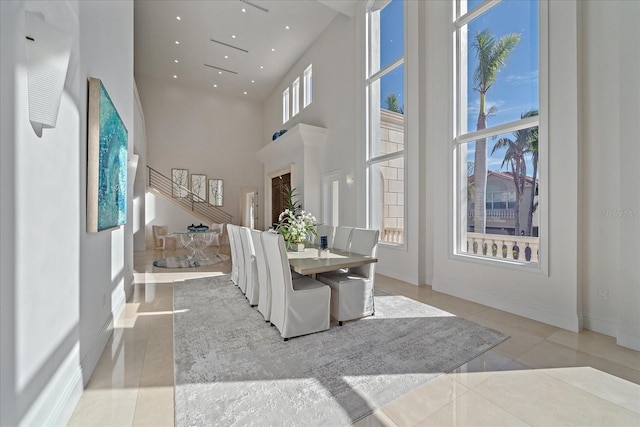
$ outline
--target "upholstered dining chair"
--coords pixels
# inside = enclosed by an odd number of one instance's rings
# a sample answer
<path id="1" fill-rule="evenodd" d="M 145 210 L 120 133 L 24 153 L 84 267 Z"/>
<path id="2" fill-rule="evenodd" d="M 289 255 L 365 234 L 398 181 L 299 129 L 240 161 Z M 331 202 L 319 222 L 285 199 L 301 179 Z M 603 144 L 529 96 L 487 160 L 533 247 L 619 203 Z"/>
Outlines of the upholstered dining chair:
<path id="1" fill-rule="evenodd" d="M 334 228 L 332 225 L 320 224 L 316 226 L 317 236 L 314 242 L 318 245 L 320 245 L 320 236 L 327 236 L 327 243 L 329 248 L 333 247 L 333 242 Z"/>
<path id="2" fill-rule="evenodd" d="M 257 273 L 258 289 L 258 304 L 257 309 L 263 316 L 266 321 L 270 321 L 271 305 L 271 286 L 270 284 L 266 258 L 262 242 L 261 236 L 263 232 L 252 228 L 251 235 L 255 252 L 255 260 Z"/>
<path id="3" fill-rule="evenodd" d="M 164 225 L 152 225 L 152 229 L 154 238 L 154 248 L 163 250 L 176 249 L 176 244 L 177 244 L 175 236 L 168 235 L 168 227 Z"/>
<path id="4" fill-rule="evenodd" d="M 375 262 L 359 267 L 349 268 L 346 272 L 340 271 L 318 274 L 317 279 L 331 287 L 331 315 L 337 320 L 339 325 L 346 321 L 360 318 L 374 314 L 375 310 L 374 301 Z M 375 257 L 377 252 L 377 245 L 379 237 L 379 231 L 358 228 L 354 228 L 351 239 L 350 252 Z"/>
<path id="5" fill-rule="evenodd" d="M 292 337 L 314 333 L 329 329 L 330 323 L 330 302 L 331 292 L 329 287 L 309 277 L 292 280 L 288 259 L 283 237 L 278 234 L 265 232 L 261 234 L 267 261 L 272 293 L 272 304 L 270 316 L 271 323 L 276 326 L 285 341 Z"/>
<path id="6" fill-rule="evenodd" d="M 232 230 L 235 225 L 231 224 L 227 224 L 227 235 L 229 236 L 230 248 L 232 263 L 231 279 L 234 284 L 238 285 L 238 256 L 236 252 L 235 236 Z"/>
<path id="7" fill-rule="evenodd" d="M 337 226 L 335 229 L 335 232 L 333 240 L 333 245 L 329 246 L 338 250 L 345 251 L 349 250 L 349 246 L 353 229 L 352 227 Z"/>
<path id="8" fill-rule="evenodd" d="M 243 250 L 245 271 L 246 290 L 245 294 L 251 306 L 257 306 L 259 299 L 259 288 L 255 258 L 255 251 L 251 234 L 251 230 L 248 228 L 243 226 L 239 228 Z"/>
<path id="9" fill-rule="evenodd" d="M 211 245 L 214 246 L 220 246 L 223 240 L 224 235 L 225 225 L 224 223 L 212 223 L 209 229 L 213 231 L 218 229 L 218 233 L 212 234 L 212 240 Z"/>
<path id="10" fill-rule="evenodd" d="M 243 245 L 241 239 L 240 230 L 240 226 L 234 225 L 232 228 L 233 237 L 236 249 L 236 253 L 238 261 L 238 279 L 237 284 L 241 291 L 246 295 L 246 268 L 245 264 L 244 255 Z"/>

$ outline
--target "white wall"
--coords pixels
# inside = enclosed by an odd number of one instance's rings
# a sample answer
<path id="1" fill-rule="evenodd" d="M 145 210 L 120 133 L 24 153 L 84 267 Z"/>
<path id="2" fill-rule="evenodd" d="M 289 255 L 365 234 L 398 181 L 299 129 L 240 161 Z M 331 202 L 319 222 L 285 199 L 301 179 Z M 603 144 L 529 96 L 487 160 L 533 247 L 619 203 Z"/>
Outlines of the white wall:
<path id="1" fill-rule="evenodd" d="M 240 223 L 240 188 L 262 188 L 262 166 L 256 158 L 255 154 L 261 146 L 261 105 L 256 102 L 235 97 L 216 95 L 214 88 L 209 93 L 177 83 L 169 84 L 141 76 L 136 77 L 145 118 L 147 143 L 147 164 L 166 176 L 171 177 L 171 168 L 189 169 L 189 173 L 206 174 L 208 179 L 224 179 L 224 210 L 234 216 L 234 223 Z"/>
<path id="2" fill-rule="evenodd" d="M 581 207 L 582 276 L 585 324 L 587 328 L 617 337 L 619 343 L 640 350 L 640 265 L 638 261 L 640 242 L 640 175 L 638 165 L 640 150 L 637 140 L 640 133 L 640 80 L 640 56 L 637 45 L 640 38 L 640 2 L 613 1 L 609 2 L 586 2 L 582 5 L 581 52 L 582 85 L 582 144 L 581 181 L 583 185 Z M 608 300 L 599 299 L 599 290 L 608 291 Z"/>
<path id="3" fill-rule="evenodd" d="M 2 114 L 2 217 L 0 221 L 2 238 L 2 265 L 1 406 L 0 425 L 45 425 L 66 423 L 95 364 L 92 355 L 101 353 L 108 335 L 105 327 L 118 309 L 113 303 L 124 300 L 127 285 L 131 283 L 131 273 L 125 274 L 125 264 L 129 258 L 123 242 L 132 235 L 122 227 L 117 230 L 90 235 L 86 234 L 86 157 L 87 75 L 102 78 L 132 137 L 132 59 L 133 11 L 132 2 L 14 2 L 1 2 L 2 30 Z M 71 58 L 56 128 L 44 130 L 42 138 L 36 136 L 28 121 L 24 10 L 43 12 L 46 21 L 69 32 L 74 37 Z"/>
<path id="4" fill-rule="evenodd" d="M 340 224 L 345 225 L 364 225 L 364 218 L 358 216 L 358 198 L 364 194 L 357 189 L 364 186 L 364 177 L 362 173 L 362 163 L 353 160 L 363 158 L 364 152 L 360 153 L 362 145 L 358 142 L 361 131 L 357 114 L 356 62 L 359 55 L 356 46 L 356 32 L 355 21 L 339 13 L 323 33 L 302 56 L 280 82 L 263 103 L 263 130 L 261 136 L 261 144 L 266 145 L 272 142 L 272 134 L 279 129 L 291 129 L 294 125 L 301 123 L 326 128 L 327 134 L 325 149 L 322 156 L 316 160 L 320 173 L 342 171 L 344 177 L 348 174 L 356 177 L 355 183 L 348 185 L 343 181 L 341 187 L 344 191 L 340 198 Z M 301 80 L 300 95 L 301 112 L 282 125 L 282 93 L 298 76 Z M 303 74 L 309 64 L 313 64 L 313 102 L 302 110 Z M 271 222 L 269 211 L 264 218 L 265 225 Z M 323 213 L 319 212 L 310 212 L 320 220 Z M 276 171 L 264 170 L 267 175 Z M 260 188 L 264 188 L 267 183 L 261 182 Z"/>

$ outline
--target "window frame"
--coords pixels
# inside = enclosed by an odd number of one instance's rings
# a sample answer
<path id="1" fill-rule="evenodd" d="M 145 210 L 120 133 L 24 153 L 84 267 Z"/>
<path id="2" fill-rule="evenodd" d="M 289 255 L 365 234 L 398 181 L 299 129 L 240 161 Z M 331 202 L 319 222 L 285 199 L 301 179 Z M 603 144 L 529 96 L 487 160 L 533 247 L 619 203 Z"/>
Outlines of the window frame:
<path id="1" fill-rule="evenodd" d="M 312 64 L 309 64 L 303 73 L 303 109 L 312 104 L 313 98 L 313 87 L 312 89 L 313 82 L 313 75 Z"/>
<path id="2" fill-rule="evenodd" d="M 461 29 L 474 19 L 502 2 L 504 0 L 486 0 L 470 11 L 463 11 L 462 5 L 466 0 L 452 0 L 453 36 L 452 98 L 453 103 L 452 116 L 453 129 L 451 150 L 452 184 L 450 188 L 452 213 L 449 233 L 451 245 L 449 253 L 450 258 L 466 261 L 488 266 L 526 271 L 548 275 L 548 250 L 549 246 L 548 231 L 548 194 L 549 189 L 548 166 L 548 32 L 548 0 L 538 0 L 538 116 L 530 117 L 496 125 L 479 131 L 468 131 L 462 135 L 462 127 L 466 126 L 467 90 L 467 51 L 462 39 Z M 539 157 L 538 163 L 539 215 L 538 244 L 540 253 L 538 263 L 486 257 L 467 252 L 463 252 L 461 248 L 466 244 L 467 225 L 466 220 L 468 202 L 461 197 L 463 186 L 466 190 L 467 175 L 461 159 L 466 157 L 466 144 L 483 138 L 487 138 L 527 128 L 538 125 Z"/>
<path id="3" fill-rule="evenodd" d="M 282 104 L 283 110 L 282 108 L 283 119 L 282 123 L 284 124 L 290 120 L 290 109 L 289 105 L 290 101 L 290 94 L 289 87 L 288 87 L 283 91 L 282 98 Z"/>
<path id="4" fill-rule="evenodd" d="M 407 156 L 407 116 L 405 110 L 403 125 L 403 149 L 392 153 L 373 155 L 372 150 L 373 143 L 372 138 L 375 133 L 373 128 L 372 111 L 373 106 L 371 92 L 371 88 L 373 84 L 380 81 L 383 77 L 403 66 L 403 99 L 407 100 L 407 67 L 405 66 L 407 53 L 407 8 L 404 4 L 403 11 L 403 32 L 404 42 L 402 55 L 381 69 L 376 66 L 376 71 L 372 72 L 373 43 L 371 15 L 373 7 L 377 4 L 375 0 L 370 0 L 365 7 L 365 38 L 366 42 L 365 77 L 365 118 L 366 124 L 365 136 L 366 142 L 365 147 L 366 223 L 369 228 L 374 227 L 373 222 L 373 173 L 375 166 L 388 161 L 402 158 L 403 164 L 403 195 L 404 199 L 403 206 L 403 243 L 390 242 L 382 240 L 384 230 L 380 230 L 380 237 L 379 244 L 385 247 L 404 250 L 408 250 L 408 217 L 407 201 L 408 179 Z M 381 196 L 384 205 L 384 191 Z"/>
<path id="5" fill-rule="evenodd" d="M 292 82 L 291 103 L 292 107 L 291 108 L 291 117 L 295 117 L 300 111 L 300 106 L 299 102 L 300 94 L 299 87 L 300 89 L 300 77 L 298 77 Z"/>

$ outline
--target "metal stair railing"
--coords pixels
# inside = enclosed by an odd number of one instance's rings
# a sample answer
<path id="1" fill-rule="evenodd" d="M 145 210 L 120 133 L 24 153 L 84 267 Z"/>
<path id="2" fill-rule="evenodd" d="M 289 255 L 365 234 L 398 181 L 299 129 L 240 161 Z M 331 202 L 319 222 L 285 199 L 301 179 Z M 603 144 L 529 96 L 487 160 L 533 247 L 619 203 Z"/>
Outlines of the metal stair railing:
<path id="1" fill-rule="evenodd" d="M 148 170 L 148 185 L 177 205 L 188 211 L 195 213 L 207 219 L 212 223 L 232 223 L 233 216 L 227 212 L 210 204 L 204 199 L 193 193 L 187 187 L 173 182 L 172 179 L 166 176 L 149 166 L 147 166 Z M 185 197 L 173 197 L 175 187 L 180 194 L 185 194 Z"/>

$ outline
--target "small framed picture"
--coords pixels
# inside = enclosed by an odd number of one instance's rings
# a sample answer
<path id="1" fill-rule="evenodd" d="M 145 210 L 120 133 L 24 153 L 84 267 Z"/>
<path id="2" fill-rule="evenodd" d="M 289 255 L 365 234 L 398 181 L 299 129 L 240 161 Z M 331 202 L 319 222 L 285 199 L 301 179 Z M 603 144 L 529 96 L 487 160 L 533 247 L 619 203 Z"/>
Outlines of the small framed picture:
<path id="1" fill-rule="evenodd" d="M 184 198 L 188 196 L 189 190 L 189 185 L 188 178 L 189 174 L 187 169 L 181 169 L 174 168 L 172 171 L 172 185 L 173 189 L 172 193 L 173 197 L 180 198 Z"/>
<path id="2" fill-rule="evenodd" d="M 223 206 L 223 179 L 209 179 L 209 203 L 213 206 Z"/>
<path id="3" fill-rule="evenodd" d="M 206 185 L 207 181 L 207 176 L 202 174 L 191 174 L 191 189 L 193 200 L 193 202 L 200 203 L 207 202 L 207 189 Z"/>

